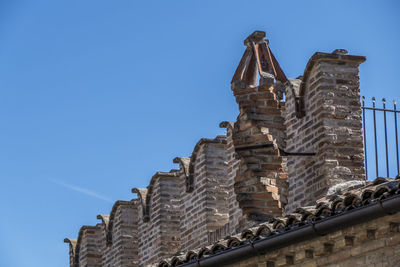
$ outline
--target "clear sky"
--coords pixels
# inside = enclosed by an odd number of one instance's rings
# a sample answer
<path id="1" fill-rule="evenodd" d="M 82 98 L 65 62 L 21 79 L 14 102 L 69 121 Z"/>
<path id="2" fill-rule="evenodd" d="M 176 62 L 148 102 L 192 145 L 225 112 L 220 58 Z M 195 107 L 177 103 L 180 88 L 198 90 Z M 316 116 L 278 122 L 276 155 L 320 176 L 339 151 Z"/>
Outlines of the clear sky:
<path id="1" fill-rule="evenodd" d="M 396 1 L 226 1 L 173 1 L 35 0 L 0 0 L 0 256 L 0 266 L 23 267 L 45 267 L 68 266 L 68 245 L 62 242 L 65 237 L 76 238 L 81 224 L 96 225 L 96 214 L 109 214 L 114 200 L 129 200 L 135 196 L 129 191 L 134 187 L 146 187 L 155 171 L 167 171 L 176 167 L 171 160 L 177 156 L 190 156 L 197 141 L 203 137 L 211 138 L 225 132 L 217 126 L 223 120 L 235 120 L 238 110 L 230 88 L 230 80 L 244 50 L 243 40 L 255 30 L 265 30 L 270 41 L 270 46 L 288 77 L 301 76 L 308 60 L 315 51 L 330 52 L 337 48 L 345 48 L 352 54 L 367 56 L 367 61 L 360 66 L 361 91 L 364 96 L 400 100 L 399 76 L 400 46 L 400 2 Z"/>

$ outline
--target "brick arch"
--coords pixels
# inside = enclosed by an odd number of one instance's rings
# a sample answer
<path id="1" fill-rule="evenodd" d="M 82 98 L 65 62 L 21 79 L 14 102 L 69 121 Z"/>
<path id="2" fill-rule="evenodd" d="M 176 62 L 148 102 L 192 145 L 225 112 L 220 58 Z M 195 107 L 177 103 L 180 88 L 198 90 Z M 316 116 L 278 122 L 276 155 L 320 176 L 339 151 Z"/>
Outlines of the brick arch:
<path id="1" fill-rule="evenodd" d="M 80 255 L 82 243 L 84 241 L 82 241 L 85 237 L 85 231 L 99 231 L 102 229 L 98 226 L 89 226 L 85 225 L 81 227 L 78 234 L 78 238 L 75 247 L 74 259 L 73 263 L 76 267 L 80 266 Z"/>
<path id="2" fill-rule="evenodd" d="M 185 178 L 186 192 L 192 192 L 194 184 L 193 181 L 192 177 L 190 177 L 189 171 L 190 161 L 191 163 L 191 158 L 181 157 L 177 157 L 173 159 L 173 163 L 178 164 L 179 164 L 180 170 L 183 175 Z"/>
<path id="3" fill-rule="evenodd" d="M 132 191 L 132 193 L 136 193 L 138 197 L 138 201 L 140 206 L 141 204 L 142 213 L 142 217 L 145 222 L 149 220 L 149 216 L 148 211 L 146 206 L 146 202 L 148 190 L 145 188 L 133 188 Z"/>
<path id="4" fill-rule="evenodd" d="M 299 89 L 298 95 L 295 100 L 296 116 L 299 118 L 304 117 L 305 113 L 305 100 L 304 100 L 306 92 L 306 87 L 309 82 L 309 77 L 314 67 L 317 60 L 318 60 L 319 56 L 320 53 L 317 52 L 310 58 L 303 73 Z"/>
<path id="5" fill-rule="evenodd" d="M 77 241 L 76 239 L 66 238 L 64 239 L 64 243 L 68 243 L 69 245 L 69 249 L 70 263 L 70 267 L 76 267 L 75 260 L 75 254 Z"/>
<path id="6" fill-rule="evenodd" d="M 191 192 L 194 190 L 195 184 L 194 174 L 195 170 L 195 166 L 197 158 L 202 146 L 208 144 L 226 144 L 226 140 L 225 136 L 217 136 L 217 137 L 213 139 L 205 138 L 201 138 L 197 143 L 195 146 L 191 156 L 190 159 L 188 176 L 186 182 L 186 192 Z"/>
<path id="7" fill-rule="evenodd" d="M 115 217 L 115 215 L 118 209 L 119 208 L 123 206 L 133 206 L 137 205 L 136 202 L 132 201 L 127 201 L 119 200 L 114 203 L 111 212 L 108 218 L 103 215 L 99 215 L 97 218 L 102 220 L 106 227 L 104 228 L 106 231 L 106 244 L 112 244 L 113 240 L 113 232 Z"/>
<path id="8" fill-rule="evenodd" d="M 152 197 L 155 183 L 157 182 L 160 177 L 179 177 L 176 170 L 174 170 L 170 172 L 157 172 L 153 175 L 151 180 L 150 183 L 146 189 L 142 188 L 134 188 L 132 189 L 132 193 L 136 193 L 138 195 L 138 199 L 142 209 L 142 218 L 143 222 L 149 222 L 151 218 L 151 213 Z"/>
<path id="9" fill-rule="evenodd" d="M 296 114 L 298 118 L 304 117 L 305 113 L 305 103 L 306 89 L 309 85 L 310 81 L 310 76 L 314 68 L 321 60 L 328 61 L 336 61 L 340 60 L 342 62 L 348 62 L 352 61 L 360 64 L 366 60 L 365 56 L 360 56 L 348 55 L 348 51 L 341 49 L 337 49 L 331 53 L 316 52 L 309 60 L 307 64 L 302 77 L 302 81 L 300 84 L 299 92 L 298 96 L 296 100 Z"/>
<path id="10" fill-rule="evenodd" d="M 103 214 L 99 214 L 98 216 L 97 214 L 97 219 L 101 220 L 103 226 L 105 242 L 106 245 L 111 244 L 111 240 L 109 240 L 107 239 L 113 235 L 109 235 L 109 229 L 110 215 Z"/>

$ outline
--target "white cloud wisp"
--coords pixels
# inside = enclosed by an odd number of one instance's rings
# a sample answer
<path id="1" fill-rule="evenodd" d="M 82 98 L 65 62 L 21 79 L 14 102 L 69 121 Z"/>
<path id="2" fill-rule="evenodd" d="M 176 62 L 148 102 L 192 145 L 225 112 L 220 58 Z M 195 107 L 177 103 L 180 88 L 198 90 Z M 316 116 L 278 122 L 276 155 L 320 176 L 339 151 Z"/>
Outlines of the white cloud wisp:
<path id="1" fill-rule="evenodd" d="M 63 187 L 70 189 L 77 192 L 82 193 L 88 196 L 94 197 L 108 202 L 112 202 L 112 200 L 111 199 L 107 197 L 92 191 L 81 187 L 65 183 L 65 182 L 53 179 L 48 179 L 52 182 Z"/>

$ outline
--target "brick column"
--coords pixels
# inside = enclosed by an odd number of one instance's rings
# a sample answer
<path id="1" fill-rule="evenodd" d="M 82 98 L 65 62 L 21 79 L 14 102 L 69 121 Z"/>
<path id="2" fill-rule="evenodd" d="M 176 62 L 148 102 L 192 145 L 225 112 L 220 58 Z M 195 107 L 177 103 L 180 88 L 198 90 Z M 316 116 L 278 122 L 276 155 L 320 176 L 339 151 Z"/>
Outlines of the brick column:
<path id="1" fill-rule="evenodd" d="M 139 239 L 138 250 L 140 262 L 138 266 L 147 266 L 156 262 L 163 258 L 168 257 L 181 250 L 180 229 L 180 221 L 183 215 L 181 208 L 181 193 L 180 186 L 181 182 L 176 169 L 169 172 L 157 172 L 152 178 L 146 194 L 145 201 L 138 210 L 146 209 L 138 223 Z M 143 201 L 142 196 L 143 190 L 134 189 L 133 192 L 141 194 L 141 201 Z"/>
<path id="2" fill-rule="evenodd" d="M 234 147 L 240 162 L 239 170 L 236 175 L 234 187 L 240 207 L 249 222 L 263 221 L 273 216 L 282 215 L 284 206 L 287 202 L 287 174 L 285 170 L 285 161 L 281 153 L 281 148 L 285 146 L 285 131 L 284 120 L 282 115 L 281 96 L 278 89 L 280 83 L 275 81 L 275 79 L 285 80 L 286 78 L 268 47 L 268 40 L 264 39 L 266 33 L 256 31 L 245 40 L 246 50 L 232 81 L 232 89 L 239 107 L 240 113 L 234 125 L 232 136 Z M 257 76 L 261 77 L 257 87 Z"/>
<path id="3" fill-rule="evenodd" d="M 297 207 L 312 204 L 317 199 L 325 195 L 328 189 L 340 183 L 344 186 L 363 182 L 365 178 L 363 148 L 362 125 L 358 68 L 359 64 L 365 61 L 365 57 L 348 55 L 346 50 L 336 50 L 332 53 L 315 53 L 309 61 L 300 84 L 297 80 L 293 80 L 292 84 L 296 90 L 288 90 L 286 95 L 287 99 L 286 125 L 287 129 L 287 144 L 286 151 L 293 152 L 307 153 L 312 152 L 316 156 L 291 157 L 288 162 L 289 182 L 289 212 Z M 300 92 L 298 96 L 293 95 L 296 91 Z"/>
<path id="4" fill-rule="evenodd" d="M 76 260 L 75 265 L 78 266 L 89 266 L 98 267 L 102 266 L 102 256 L 101 245 L 102 229 L 98 226 L 82 226 L 80 230 L 76 247 L 75 252 L 75 256 Z"/>
<path id="5" fill-rule="evenodd" d="M 106 231 L 105 235 L 103 237 L 104 245 L 103 261 L 102 266 L 107 267 L 116 267 L 118 266 L 131 267 L 139 265 L 138 250 L 138 241 L 139 237 L 138 228 L 138 206 L 139 204 L 137 200 L 127 201 L 122 201 L 120 200 L 115 203 L 109 216 L 105 215 L 98 215 L 98 219 L 101 219 Z"/>
<path id="6" fill-rule="evenodd" d="M 229 230 L 230 234 L 235 234 L 245 227 L 241 225 L 243 215 L 242 211 L 237 200 L 236 201 L 237 197 L 234 190 L 234 186 L 236 174 L 239 168 L 240 162 L 235 156 L 236 155 L 235 148 L 233 142 L 233 135 L 234 123 L 232 122 L 225 121 L 220 123 L 220 128 L 226 128 L 226 137 L 227 141 L 226 150 L 227 174 L 226 178 L 228 183 L 228 187 L 227 187 L 229 195 L 228 206 L 229 204 Z"/>
<path id="7" fill-rule="evenodd" d="M 264 84 L 264 85 L 252 88 L 233 90 L 239 105 L 240 113 L 233 129 L 233 142 L 235 147 L 235 151 L 241 160 L 239 169 L 235 179 L 235 190 L 239 204 L 243 211 L 243 214 L 248 216 L 248 219 L 252 221 L 261 221 L 273 216 L 278 216 L 282 215 L 284 206 L 286 203 L 287 175 L 285 171 L 284 159 L 281 154 L 278 143 L 279 137 L 283 141 L 284 131 L 284 127 L 280 104 L 274 92 L 273 84 Z M 243 101 L 240 99 L 247 99 Z"/>
<path id="8" fill-rule="evenodd" d="M 181 218 L 181 231 L 182 247 L 186 250 L 194 249 L 210 244 L 210 236 L 215 237 L 217 233 L 229 223 L 229 211 L 228 204 L 230 199 L 227 176 L 226 155 L 226 136 L 218 136 L 214 139 L 202 138 L 196 145 L 191 156 L 190 160 L 188 176 L 191 183 L 188 188 L 192 188 L 191 192 L 184 192 L 182 196 L 182 206 L 185 216 Z M 226 236 L 219 236 L 220 239 Z"/>

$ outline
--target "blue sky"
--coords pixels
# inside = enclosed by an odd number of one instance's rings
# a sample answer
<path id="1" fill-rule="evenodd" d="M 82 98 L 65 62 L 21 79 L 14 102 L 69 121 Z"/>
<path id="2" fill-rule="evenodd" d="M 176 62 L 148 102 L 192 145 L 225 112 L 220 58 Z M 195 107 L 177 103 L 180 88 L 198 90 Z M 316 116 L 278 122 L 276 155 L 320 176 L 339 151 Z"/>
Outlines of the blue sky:
<path id="1" fill-rule="evenodd" d="M 364 96 L 400 100 L 399 76 L 400 18 L 398 1 L 215 1 L 133 1 L 73 0 L 65 1 L 43 0 L 0 0 L 0 199 L 1 203 L 0 238 L 0 266 L 24 267 L 29 266 L 47 267 L 68 266 L 68 246 L 62 242 L 65 237 L 75 238 L 82 224 L 93 225 L 97 223 L 96 215 L 110 212 L 113 202 L 119 199 L 128 200 L 135 196 L 129 190 L 134 187 L 146 187 L 153 173 L 176 168 L 171 160 L 177 156 L 189 156 L 198 138 L 209 137 L 224 133 L 217 125 L 224 120 L 235 120 L 238 110 L 230 89 L 230 80 L 244 50 L 243 41 L 253 30 L 265 30 L 270 41 L 270 46 L 288 77 L 296 77 L 302 74 L 308 59 L 316 51 L 330 52 L 337 48 L 346 48 L 351 54 L 364 55 L 368 60 L 360 66 L 361 91 Z"/>

